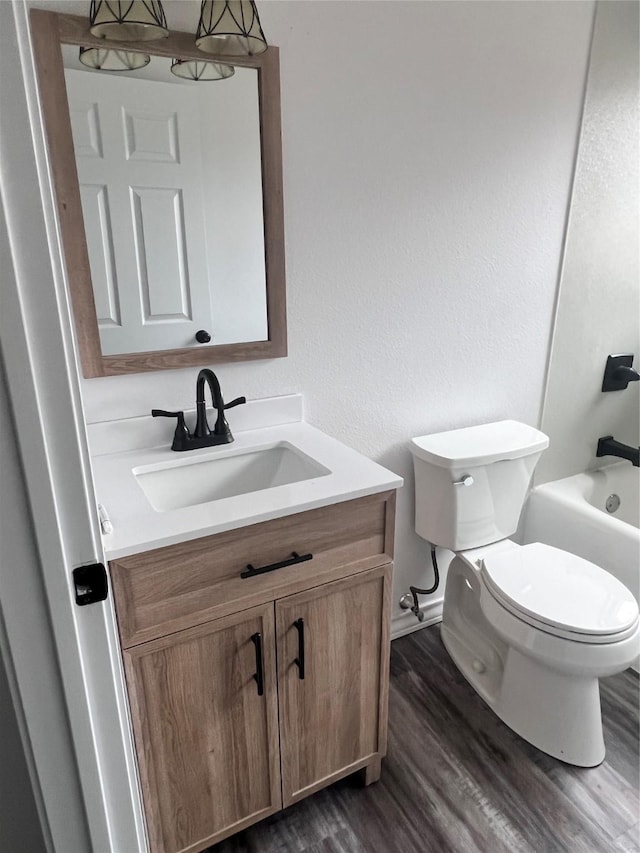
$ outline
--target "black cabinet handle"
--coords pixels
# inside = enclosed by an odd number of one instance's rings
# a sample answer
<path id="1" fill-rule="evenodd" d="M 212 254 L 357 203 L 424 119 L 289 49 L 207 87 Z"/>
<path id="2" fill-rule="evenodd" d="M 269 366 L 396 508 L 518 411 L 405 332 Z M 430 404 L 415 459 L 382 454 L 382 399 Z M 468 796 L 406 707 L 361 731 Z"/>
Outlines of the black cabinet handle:
<path id="1" fill-rule="evenodd" d="M 246 568 L 239 576 L 244 579 L 248 578 L 300 563 L 310 560 L 314 557 L 311 553 L 300 555 L 296 552 L 292 552 L 292 557 L 279 562 L 256 568 L 252 564 L 248 564 Z"/>
<path id="2" fill-rule="evenodd" d="M 304 624 L 304 618 L 299 618 L 293 623 L 298 632 L 298 656 L 294 662 L 298 666 L 299 672 L 299 679 L 304 681 L 305 675 L 305 647 Z"/>
<path id="3" fill-rule="evenodd" d="M 256 672 L 253 677 L 257 684 L 257 692 L 260 697 L 264 694 L 264 678 L 263 661 L 262 636 L 259 632 L 252 635 L 251 639 L 255 646 Z"/>
<path id="4" fill-rule="evenodd" d="M 202 344 L 211 342 L 211 335 L 205 330 L 198 330 L 195 335 L 195 338 L 197 342 Z"/>

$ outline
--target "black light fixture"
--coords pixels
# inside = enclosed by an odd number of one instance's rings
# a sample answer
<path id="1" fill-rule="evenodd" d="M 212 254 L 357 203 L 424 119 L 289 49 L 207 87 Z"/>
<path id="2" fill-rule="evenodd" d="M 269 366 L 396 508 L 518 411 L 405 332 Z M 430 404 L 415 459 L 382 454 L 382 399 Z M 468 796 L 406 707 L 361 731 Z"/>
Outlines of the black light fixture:
<path id="1" fill-rule="evenodd" d="M 196 38 L 196 46 L 204 52 L 228 57 L 257 55 L 265 51 L 268 46 L 260 22 L 255 2 L 251 0 L 202 0 Z M 122 42 L 151 40 L 168 36 L 169 32 L 161 0 L 91 0 L 90 15 L 90 31 L 93 36 Z M 140 69 L 149 63 L 151 57 L 147 54 L 113 48 L 81 47 L 79 60 L 90 68 L 107 71 L 126 71 Z M 179 77 L 195 81 L 227 79 L 236 71 L 232 65 L 207 60 L 173 59 L 170 72 Z"/>
<path id="2" fill-rule="evenodd" d="M 173 59 L 171 66 L 171 72 L 175 75 L 181 78 L 197 81 L 208 81 L 225 79 L 231 76 L 235 73 L 235 68 L 230 65 L 202 60 L 187 60 Z"/>
<path id="3" fill-rule="evenodd" d="M 202 51 L 224 56 L 237 56 L 256 55 L 265 51 L 268 46 L 260 22 L 255 2 L 251 0 L 203 0 L 196 37 L 196 45 Z"/>
<path id="4" fill-rule="evenodd" d="M 103 71 L 125 71 L 136 70 L 149 64 L 151 55 L 113 49 L 89 47 L 79 47 L 79 59 L 81 63 L 90 68 Z"/>
<path id="5" fill-rule="evenodd" d="M 107 38 L 119 41 L 147 41 L 167 37 L 169 32 L 164 11 L 160 0 L 91 0 L 90 15 L 90 33 L 99 38 Z"/>

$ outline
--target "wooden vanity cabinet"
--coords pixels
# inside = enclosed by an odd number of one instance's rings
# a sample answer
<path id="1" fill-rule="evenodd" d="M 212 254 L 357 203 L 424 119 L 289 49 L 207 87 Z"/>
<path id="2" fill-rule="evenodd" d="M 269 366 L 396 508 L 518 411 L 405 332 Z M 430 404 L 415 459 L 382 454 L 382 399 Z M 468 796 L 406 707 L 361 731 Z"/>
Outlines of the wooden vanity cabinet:
<path id="1" fill-rule="evenodd" d="M 195 853 L 360 768 L 367 784 L 378 778 L 386 743 L 394 492 L 387 492 L 205 538 L 112 561 L 110 565 L 151 853 Z M 312 545 L 313 559 L 237 582 L 247 563 L 261 565 L 261 549 L 277 539 L 283 559 Z M 231 561 L 226 546 L 234 540 Z M 191 602 L 191 622 L 184 603 Z M 268 546 L 266 560 L 274 559 Z"/>
<path id="2" fill-rule="evenodd" d="M 283 807 L 291 804 L 338 779 L 369 764 L 374 764 L 374 773 L 367 781 L 375 781 L 379 772 L 379 757 L 386 752 L 388 661 L 388 622 L 386 618 L 391 565 L 382 567 L 288 597 L 275 603 L 278 659 L 278 694 L 279 700 Z M 304 662 L 304 673 L 301 669 L 301 655 Z"/>
<path id="3" fill-rule="evenodd" d="M 137 646 L 123 653 L 151 848 L 155 851 L 198 851 L 281 808 L 280 770 L 273 606 L 264 605 Z"/>

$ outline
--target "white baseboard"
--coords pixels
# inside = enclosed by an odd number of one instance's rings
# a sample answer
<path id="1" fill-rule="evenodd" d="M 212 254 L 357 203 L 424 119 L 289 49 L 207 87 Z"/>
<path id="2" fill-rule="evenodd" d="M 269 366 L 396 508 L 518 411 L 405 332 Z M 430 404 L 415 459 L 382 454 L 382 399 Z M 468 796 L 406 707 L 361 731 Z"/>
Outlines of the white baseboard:
<path id="1" fill-rule="evenodd" d="M 418 621 L 414 613 L 410 611 L 405 611 L 397 615 L 392 619 L 391 628 L 391 639 L 393 640 L 418 630 L 440 622 L 442 618 L 442 611 L 443 601 L 440 599 L 434 602 L 427 602 L 422 605 L 420 609 L 424 614 L 424 621 Z"/>

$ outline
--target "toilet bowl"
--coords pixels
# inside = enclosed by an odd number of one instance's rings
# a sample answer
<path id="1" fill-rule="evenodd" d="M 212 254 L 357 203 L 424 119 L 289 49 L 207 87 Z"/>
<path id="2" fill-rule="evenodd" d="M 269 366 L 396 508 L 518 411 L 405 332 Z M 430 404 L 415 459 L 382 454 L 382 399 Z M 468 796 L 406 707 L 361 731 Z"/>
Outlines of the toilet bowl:
<path id="1" fill-rule="evenodd" d="M 634 661 L 640 645 L 640 621 L 635 597 L 621 582 L 594 564 L 559 549 L 537 543 L 520 547 L 507 537 L 515 531 L 531 473 L 549 439 L 532 427 L 509 421 L 413 439 L 412 448 L 416 473 L 416 530 L 432 543 L 452 549 L 456 555 L 449 568 L 445 592 L 441 635 L 445 647 L 463 675 L 502 720 L 527 741 L 543 751 L 570 764 L 587 767 L 599 764 L 605 755 L 601 718 L 598 678 L 622 671 Z"/>
<path id="2" fill-rule="evenodd" d="M 441 634 L 446 649 L 466 679 L 506 724 L 529 742 L 546 753 L 576 766 L 595 766 L 604 759 L 605 749 L 602 731 L 598 678 L 622 671 L 634 661 L 640 640 L 640 626 L 635 598 L 618 580 L 593 564 L 545 545 L 519 546 L 507 540 L 482 549 L 459 552 L 448 570 Z M 572 572 L 582 569 L 589 580 L 586 590 L 579 575 L 568 575 L 550 595 L 541 596 L 539 578 L 566 567 L 568 557 Z M 509 562 L 518 567 L 509 575 Z"/>

